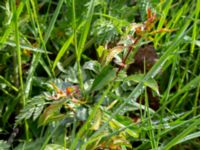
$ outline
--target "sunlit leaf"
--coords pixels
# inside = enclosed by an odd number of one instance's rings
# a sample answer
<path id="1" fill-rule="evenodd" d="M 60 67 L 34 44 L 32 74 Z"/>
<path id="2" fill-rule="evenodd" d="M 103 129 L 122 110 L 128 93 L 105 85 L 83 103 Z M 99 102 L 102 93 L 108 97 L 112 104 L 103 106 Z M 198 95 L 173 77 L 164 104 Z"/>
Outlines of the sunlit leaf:
<path id="1" fill-rule="evenodd" d="M 44 105 L 41 104 L 37 105 L 37 106 L 34 111 L 33 116 L 33 120 L 36 120 L 42 112 L 42 111 L 44 107 Z"/>
<path id="2" fill-rule="evenodd" d="M 104 46 L 99 46 L 96 51 L 97 51 L 98 57 L 101 58 L 103 54 L 103 53 L 105 50 Z"/>
<path id="3" fill-rule="evenodd" d="M 115 100 L 111 102 L 111 105 L 110 103 L 108 107 L 107 105 L 107 110 L 114 108 L 112 107 L 115 106 L 115 105 L 118 101 L 119 100 Z"/>
<path id="4" fill-rule="evenodd" d="M 192 37 L 191 37 L 187 35 L 185 37 L 184 35 L 184 40 L 189 42 L 192 43 Z M 200 40 L 194 40 L 195 45 L 199 47 L 200 47 Z"/>
<path id="5" fill-rule="evenodd" d="M 118 46 L 116 47 L 115 47 L 110 50 L 109 49 L 108 55 L 107 55 L 105 64 L 109 64 L 109 62 L 111 62 L 113 58 L 117 55 L 122 52 L 123 48 L 123 46 Z"/>
<path id="6" fill-rule="evenodd" d="M 87 119 L 88 115 L 88 110 L 84 107 L 79 107 L 77 110 L 77 114 L 76 115 L 79 120 L 84 121 Z"/>
<path id="7" fill-rule="evenodd" d="M 94 119 L 94 123 L 92 125 L 91 129 L 94 130 L 98 130 L 100 126 L 102 118 L 102 115 L 101 110 L 97 110 L 96 115 Z"/>
<path id="8" fill-rule="evenodd" d="M 117 129 L 125 128 L 125 130 L 121 132 L 123 133 L 127 133 L 134 138 L 138 138 L 139 136 L 139 131 L 137 130 L 138 131 L 131 129 L 133 128 L 128 127 L 130 128 L 126 127 L 133 123 L 132 120 L 126 117 L 122 116 L 118 116 L 117 118 L 114 118 L 111 120 L 109 122 L 110 127 L 114 130 L 119 130 Z M 109 117 L 107 114 L 105 118 L 106 118 L 107 121 L 107 117 Z M 134 124 L 133 125 L 134 127 Z"/>
<path id="9" fill-rule="evenodd" d="M 44 150 L 66 150 L 66 148 L 60 145 L 56 144 L 48 144 L 45 148 Z"/>
<path id="10" fill-rule="evenodd" d="M 93 72 L 98 73 L 99 72 L 101 67 L 99 63 L 96 61 L 89 61 L 85 63 L 83 67 L 85 69 L 95 71 Z"/>
<path id="11" fill-rule="evenodd" d="M 56 116 L 60 114 L 58 112 L 61 107 L 64 103 L 66 101 L 60 101 L 60 102 L 49 105 L 40 116 L 38 123 L 39 126 L 46 124 L 49 120 L 54 119 L 61 117 L 63 116 Z"/>
<path id="12" fill-rule="evenodd" d="M 127 139 L 122 136 L 116 136 L 112 137 L 112 143 L 110 143 L 110 147 L 109 145 L 110 149 L 121 149 L 121 145 L 125 145 L 127 147 L 132 149 L 132 147 L 129 141 L 127 140 L 129 139 Z"/>

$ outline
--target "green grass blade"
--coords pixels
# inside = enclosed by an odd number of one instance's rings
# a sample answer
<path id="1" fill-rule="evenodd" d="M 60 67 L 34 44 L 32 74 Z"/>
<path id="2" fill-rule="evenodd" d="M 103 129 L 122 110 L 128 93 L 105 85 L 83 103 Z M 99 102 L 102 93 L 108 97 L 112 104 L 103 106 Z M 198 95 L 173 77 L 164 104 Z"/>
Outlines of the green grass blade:
<path id="1" fill-rule="evenodd" d="M 15 20 L 12 20 L 11 22 L 6 29 L 6 31 L 4 31 L 4 33 L 2 37 L 0 39 L 0 43 L 3 44 L 6 42 L 12 32 L 15 25 L 14 22 L 15 24 Z M 15 16 L 14 15 L 14 19 L 16 17 L 19 17 L 23 10 L 24 6 L 24 0 L 23 0 L 16 9 L 17 10 L 13 10 Z M 11 3 L 12 4 L 11 7 L 15 9 L 14 7 L 16 7 Z"/>
<path id="2" fill-rule="evenodd" d="M 189 79 L 188 74 L 189 66 L 192 60 L 192 56 L 194 52 L 195 47 L 195 43 L 197 36 L 197 26 L 198 18 L 200 10 L 200 6 L 199 8 L 200 2 L 198 1 L 197 0 L 196 8 L 194 12 L 195 12 L 195 16 L 193 26 L 192 35 L 192 39 L 190 47 L 190 55 L 188 60 L 186 64 L 186 65 L 182 78 L 182 82 L 183 84 L 185 79 L 187 81 Z"/>
<path id="3" fill-rule="evenodd" d="M 31 4 L 32 8 L 33 8 L 33 12 L 32 16 L 35 18 L 31 20 L 35 22 L 32 22 L 33 25 L 36 24 L 36 26 L 35 30 L 38 30 L 40 41 L 39 39 L 38 43 L 42 43 L 42 47 L 45 49 L 45 53 L 49 64 L 50 66 L 50 60 L 49 60 L 45 44 L 46 44 L 49 38 L 52 31 L 58 15 L 60 11 L 61 7 L 63 3 L 63 0 L 60 0 L 54 14 L 49 26 L 46 32 L 44 39 L 43 38 L 42 33 L 39 22 L 38 17 L 36 10 L 35 2 L 32 0 L 31 0 Z M 32 64 L 30 69 L 29 72 L 26 83 L 26 98 L 29 95 L 32 84 L 32 78 L 34 74 L 35 69 L 36 69 L 39 62 L 40 62 L 43 67 L 47 72 L 50 77 L 52 77 L 51 70 L 45 65 L 44 61 L 40 61 L 41 57 L 41 53 L 36 53 L 38 54 L 34 54 L 35 56 L 33 60 L 32 59 Z M 31 9 L 30 6 L 28 3 L 27 5 L 27 9 L 29 10 L 29 14 Z"/>
<path id="4" fill-rule="evenodd" d="M 196 132 L 191 134 L 190 134 L 186 136 L 176 143 L 176 145 L 187 141 L 193 139 L 200 137 L 200 132 Z"/>
<path id="5" fill-rule="evenodd" d="M 33 58 L 31 62 L 31 67 L 30 67 L 26 81 L 25 88 L 25 97 L 28 98 L 31 91 L 32 85 L 32 81 L 34 74 L 35 71 L 41 57 L 41 53 L 39 52 L 35 52 L 37 53 L 33 53 Z M 26 4 L 27 9 L 30 16 L 33 16 L 33 19 L 31 19 L 31 22 L 33 26 L 35 31 L 37 31 L 38 29 L 39 36 L 42 42 L 42 35 L 41 30 L 39 24 L 38 18 L 37 16 L 36 9 L 34 1 L 30 1 L 31 5 L 30 6 L 29 1 L 27 1 Z M 39 45 L 40 45 L 40 40 L 37 40 Z M 30 8 L 32 5 L 32 9 Z"/>
<path id="6" fill-rule="evenodd" d="M 85 91 L 83 85 L 83 80 L 81 66 L 80 64 L 82 52 L 83 52 L 85 45 L 89 32 L 89 31 L 91 24 L 94 11 L 94 9 L 95 5 L 94 7 L 95 0 L 91 0 L 89 6 L 89 7 L 85 20 L 82 21 L 85 23 L 83 28 L 82 31 L 81 36 L 77 47 L 76 44 L 77 46 L 76 41 L 77 41 L 76 34 L 76 24 L 75 7 L 75 0 L 73 0 L 73 14 L 74 12 L 73 20 L 74 30 L 75 42 L 76 58 L 77 64 L 78 76 L 80 87 L 83 92 L 83 95 L 85 95 Z M 86 23 L 85 21 L 86 19 Z"/>
<path id="7" fill-rule="evenodd" d="M 190 50 L 192 54 L 194 53 L 195 43 L 197 36 L 198 33 L 197 30 L 199 18 L 200 8 L 200 0 L 197 0 L 196 5 L 195 13 L 195 17 L 193 26 L 192 37 L 191 49 Z"/>
<path id="8" fill-rule="evenodd" d="M 97 77 L 95 79 L 90 90 L 91 92 L 99 90 L 103 88 L 104 86 L 109 84 L 114 78 L 116 73 L 114 69 L 110 66 L 105 66 L 107 67 L 104 67 Z"/>
<path id="9" fill-rule="evenodd" d="M 170 1 L 167 1 L 163 4 L 167 3 L 165 7 L 163 5 L 164 8 L 162 12 L 161 17 L 159 21 L 157 29 L 158 29 L 158 30 L 162 28 L 165 22 L 167 16 L 172 4 L 173 0 L 168 0 Z M 156 47 L 158 43 L 157 37 L 159 36 L 157 34 L 155 40 L 155 42 L 154 40 Z"/>
<path id="10" fill-rule="evenodd" d="M 20 89 L 22 93 L 22 101 L 21 101 L 24 107 L 25 105 L 25 98 L 23 92 L 24 94 L 24 85 L 23 80 L 22 65 L 21 56 L 20 41 L 20 37 L 19 26 L 18 21 L 19 23 L 19 15 L 20 15 L 17 10 L 16 7 L 15 3 L 14 5 L 13 3 L 14 11 L 15 11 L 14 18 L 15 35 L 16 48 L 17 52 L 17 57 L 18 69 L 20 84 Z M 23 5 L 19 5 L 22 6 L 19 8 L 23 9 Z M 22 4 L 21 2 L 20 4 Z"/>
<path id="11" fill-rule="evenodd" d="M 25 92 L 24 89 L 23 77 L 22 66 L 21 52 L 20 43 L 20 37 L 19 26 L 18 21 L 19 23 L 19 17 L 24 6 L 24 2 L 22 1 L 18 7 L 18 9 L 15 7 L 17 7 L 15 3 L 13 2 L 12 1 L 12 5 L 14 9 L 14 21 L 15 33 L 15 37 L 17 53 L 18 70 L 20 83 L 20 89 L 22 94 L 21 97 L 22 100 L 21 101 L 23 105 L 23 108 L 26 104 L 26 98 L 24 92 Z M 29 137 L 29 127 L 27 121 L 25 121 L 25 130 L 26 138 L 28 141 Z"/>
<path id="12" fill-rule="evenodd" d="M 39 48 L 35 48 L 35 47 L 23 44 L 20 44 L 20 48 L 22 49 L 26 49 L 31 51 L 34 52 L 45 53 L 45 50 Z M 14 47 L 16 47 L 16 43 L 15 43 L 11 41 L 8 41 L 4 43 L 4 44 Z M 48 54 L 51 52 L 47 52 Z"/>
<path id="13" fill-rule="evenodd" d="M 12 88 L 14 91 L 18 92 L 20 90 L 18 88 L 13 85 L 2 76 L 0 74 L 0 80 L 5 83 L 8 87 Z"/>
<path id="14" fill-rule="evenodd" d="M 46 44 L 50 36 L 53 29 L 58 16 L 64 1 L 65 0 L 59 0 L 59 1 L 57 5 L 56 9 L 53 16 L 51 20 L 48 28 L 47 29 L 46 33 L 44 37 L 44 44 Z M 50 66 L 50 68 L 52 68 L 51 65 L 51 63 L 47 53 L 47 50 L 46 53 L 46 57 Z"/>
<path id="15" fill-rule="evenodd" d="M 177 93 L 178 94 L 176 94 L 168 101 L 170 102 L 174 100 L 180 95 L 184 93 L 185 94 L 186 94 L 190 91 L 197 88 L 199 85 L 200 79 L 200 75 L 198 76 L 193 79 L 179 90 Z M 178 107 L 178 106 L 180 103 L 181 102 L 177 101 L 175 106 L 173 107 Z"/>
<path id="16" fill-rule="evenodd" d="M 50 36 L 53 29 L 58 16 L 64 1 L 65 0 L 59 0 L 59 1 L 57 5 L 56 9 L 51 20 L 47 29 L 48 30 L 44 32 L 46 32 L 44 38 L 44 43 L 46 44 Z"/>
<path id="17" fill-rule="evenodd" d="M 68 48 L 72 42 L 74 37 L 74 35 L 72 35 L 68 38 L 70 39 L 65 40 L 67 41 L 65 42 L 57 55 L 55 60 L 53 64 L 53 68 L 52 69 L 54 70 L 58 62 L 64 54 L 68 49 Z"/>
<path id="18" fill-rule="evenodd" d="M 3 45 L 7 40 L 13 30 L 14 26 L 14 24 L 12 21 L 4 32 L 3 36 L 0 38 L 0 44 Z"/>
<path id="19" fill-rule="evenodd" d="M 173 53 L 177 46 L 178 45 L 179 45 L 182 40 L 184 36 L 187 32 L 187 30 L 190 24 L 191 20 L 188 19 L 176 35 L 175 39 L 173 39 L 173 42 L 168 48 L 165 52 L 151 69 L 146 75 L 143 80 L 143 82 L 140 82 L 136 87 L 121 105 L 115 110 L 111 116 L 112 117 L 118 113 L 121 110 L 125 107 L 128 102 L 128 101 L 132 101 L 134 103 L 135 101 L 140 95 L 144 89 L 144 85 L 143 83 L 144 81 L 148 81 L 150 78 L 154 78 L 159 72 L 166 61 L 171 58 Z M 100 132 L 104 130 L 108 124 L 109 123 L 104 123 L 99 129 L 96 133 L 94 133 L 92 137 L 93 137 L 97 136 Z M 110 119 L 112 119 L 111 117 Z"/>
<path id="20" fill-rule="evenodd" d="M 144 78 L 144 81 L 146 81 L 150 79 L 150 78 L 154 78 L 158 73 L 161 69 L 165 62 L 172 57 L 172 52 L 173 54 L 174 50 L 178 44 L 182 41 L 182 39 L 187 32 L 186 32 L 191 22 L 191 21 L 189 18 L 184 25 L 177 34 L 176 37 L 173 42 L 165 52 L 159 59 L 156 63 L 146 75 Z M 139 98 L 138 97 L 141 93 L 144 87 L 142 86 L 144 86 L 142 82 L 141 81 L 129 96 L 129 98 L 135 97 L 133 98 L 135 99 Z M 193 16 L 192 14 L 191 17 Z"/>
<path id="21" fill-rule="evenodd" d="M 164 103 L 162 107 L 158 109 L 160 110 L 164 109 L 165 106 L 173 101 L 180 95 L 186 92 L 196 88 L 199 86 L 200 78 L 200 76 L 198 76 L 195 78 L 183 87 L 182 88 L 181 90 L 180 90 L 172 97 L 165 103 Z M 177 107 L 178 104 L 181 104 L 177 101 L 175 106 L 173 106 L 174 108 Z"/>
<path id="22" fill-rule="evenodd" d="M 200 119 L 196 119 L 195 121 L 184 130 L 179 134 L 175 137 L 162 148 L 164 150 L 168 150 L 179 142 L 183 140 L 184 140 L 185 137 L 194 130 L 196 129 L 197 125 L 199 125 L 200 123 Z"/>
<path id="23" fill-rule="evenodd" d="M 95 117 L 96 113 L 100 106 L 103 102 L 105 98 L 105 96 L 109 93 L 111 86 L 108 86 L 106 90 L 104 91 L 102 95 L 98 101 L 98 102 L 93 109 L 87 120 L 81 128 L 76 135 L 76 136 L 71 145 L 70 150 L 75 150 L 79 140 L 80 140 L 83 135 L 89 131 L 89 126 L 93 118 Z"/>
<path id="24" fill-rule="evenodd" d="M 77 57 L 78 61 L 80 61 L 81 55 L 83 51 L 85 44 L 85 43 L 87 39 L 88 33 L 89 35 L 89 30 L 90 28 L 93 15 L 94 11 L 94 6 L 95 8 L 94 4 L 95 0 L 91 0 L 90 3 L 90 5 L 85 19 L 87 20 L 84 26 L 83 32 L 82 32 L 79 43 L 78 44 L 77 54 L 78 58 Z"/>

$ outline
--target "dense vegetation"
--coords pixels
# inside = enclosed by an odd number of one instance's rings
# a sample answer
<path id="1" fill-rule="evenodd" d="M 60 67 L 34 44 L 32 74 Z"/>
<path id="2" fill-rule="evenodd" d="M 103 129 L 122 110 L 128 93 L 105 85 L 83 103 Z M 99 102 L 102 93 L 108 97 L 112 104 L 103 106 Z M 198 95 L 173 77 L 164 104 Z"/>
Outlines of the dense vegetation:
<path id="1" fill-rule="evenodd" d="M 200 149 L 200 117 L 199 113 L 200 87 L 200 36 L 200 0 L 74 0 L 1 0 L 0 5 L 0 149 L 31 150 L 67 149 L 98 150 L 104 149 L 117 150 L 125 150 L 134 149 L 141 150 L 196 149 Z"/>

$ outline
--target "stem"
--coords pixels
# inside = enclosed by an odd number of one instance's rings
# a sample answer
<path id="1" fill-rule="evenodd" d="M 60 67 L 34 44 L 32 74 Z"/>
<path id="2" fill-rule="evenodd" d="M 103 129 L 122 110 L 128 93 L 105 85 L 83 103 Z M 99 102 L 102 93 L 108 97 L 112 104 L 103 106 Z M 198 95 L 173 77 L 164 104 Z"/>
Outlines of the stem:
<path id="1" fill-rule="evenodd" d="M 131 45 L 128 47 L 128 51 L 124 58 L 123 57 L 122 64 L 126 64 L 126 60 L 127 60 L 130 54 L 134 47 L 134 45 L 136 45 L 141 38 L 142 37 L 137 37 L 133 43 L 133 45 Z M 119 66 L 119 67 L 116 73 L 116 76 L 118 76 L 119 72 L 125 67 L 123 66 Z"/>
<path id="2" fill-rule="evenodd" d="M 24 92 L 23 81 L 22 65 L 21 58 L 21 54 L 20 43 L 19 39 L 20 39 L 19 35 L 18 22 L 18 17 L 19 17 L 17 12 L 18 12 L 16 8 L 16 5 L 14 4 L 13 3 L 14 7 L 14 18 L 15 34 L 16 49 L 17 53 L 17 68 L 20 82 L 20 86 L 22 94 L 22 103 L 24 107 L 25 105 L 25 100 L 23 92 Z"/>
<path id="3" fill-rule="evenodd" d="M 19 27 L 18 23 L 19 15 L 17 7 L 15 3 L 13 2 L 12 1 L 12 6 L 15 6 L 13 7 L 14 9 L 14 20 L 15 34 L 15 38 L 16 46 L 17 56 L 18 72 L 20 83 L 20 89 L 22 94 L 21 95 L 21 100 L 23 107 L 24 107 L 26 103 L 24 89 L 23 76 L 22 65 L 21 56 L 20 41 L 19 30 L 18 25 Z M 25 130 L 26 138 L 28 141 L 29 137 L 29 129 L 27 121 L 25 119 Z"/>
<path id="4" fill-rule="evenodd" d="M 73 28 L 74 40 L 75 50 L 76 58 L 77 66 L 78 76 L 80 88 L 83 93 L 84 93 L 84 90 L 83 81 L 81 68 L 80 59 L 79 53 L 78 51 L 77 38 L 76 29 L 77 31 L 76 19 L 76 15 L 75 4 L 75 0 L 72 1 L 72 5 L 73 9 L 72 7 L 73 21 Z"/>

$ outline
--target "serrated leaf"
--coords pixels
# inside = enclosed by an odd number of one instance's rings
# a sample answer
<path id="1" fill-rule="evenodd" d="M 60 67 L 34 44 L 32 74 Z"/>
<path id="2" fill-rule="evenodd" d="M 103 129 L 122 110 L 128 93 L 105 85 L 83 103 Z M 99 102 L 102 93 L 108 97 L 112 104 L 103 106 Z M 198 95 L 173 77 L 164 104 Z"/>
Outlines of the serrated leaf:
<path id="1" fill-rule="evenodd" d="M 44 107 L 44 105 L 38 104 L 40 105 L 36 105 L 38 106 L 36 107 L 34 112 L 33 115 L 33 119 L 34 121 L 38 118 L 42 111 Z"/>
<path id="2" fill-rule="evenodd" d="M 34 105 L 29 105 L 27 106 L 23 109 L 21 110 L 19 114 L 16 118 L 16 123 L 18 123 L 24 119 L 29 119 L 32 115 L 34 111 L 35 107 L 34 109 Z"/>
<path id="3" fill-rule="evenodd" d="M 40 96 L 33 97 L 33 98 L 29 100 L 28 104 L 21 110 L 19 114 L 16 118 L 16 124 L 20 123 L 22 120 L 31 118 L 33 114 L 33 118 L 34 120 L 40 115 L 45 104 L 44 97 L 40 95 Z M 39 108 L 42 110 L 38 110 L 40 109 L 36 107 L 41 107 L 43 108 Z"/>
<path id="4" fill-rule="evenodd" d="M 100 89 L 104 87 L 104 86 L 109 84 L 109 82 L 110 82 L 114 79 L 115 75 L 115 70 L 109 65 L 105 67 L 104 67 L 102 71 L 100 73 L 95 79 L 92 85 L 91 90 L 91 91 L 95 91 Z"/>
<path id="5" fill-rule="evenodd" d="M 125 78 L 124 81 L 133 81 L 137 83 L 143 82 L 144 86 L 146 86 L 152 89 L 153 90 L 159 95 L 159 88 L 157 82 L 152 78 L 151 78 L 146 81 L 143 80 L 145 75 L 143 74 L 135 74 L 137 75 L 132 75 Z"/>

